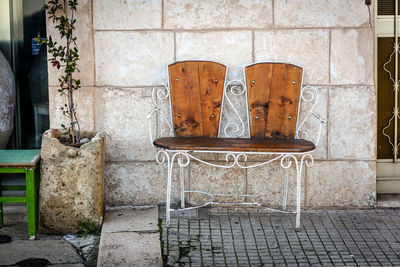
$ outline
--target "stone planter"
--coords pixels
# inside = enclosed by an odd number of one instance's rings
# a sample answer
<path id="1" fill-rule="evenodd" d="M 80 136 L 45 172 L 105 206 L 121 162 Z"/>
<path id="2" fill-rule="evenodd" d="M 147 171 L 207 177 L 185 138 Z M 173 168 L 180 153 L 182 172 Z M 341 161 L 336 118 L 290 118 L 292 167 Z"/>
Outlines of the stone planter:
<path id="1" fill-rule="evenodd" d="M 12 70 L 7 60 L 0 51 L 0 149 L 4 149 L 7 144 L 13 129 L 14 123 L 15 94 L 14 85 L 14 78 Z"/>
<path id="2" fill-rule="evenodd" d="M 82 136 L 93 136 L 90 142 L 82 145 L 80 148 L 66 146 L 60 143 L 57 137 L 57 131 L 49 130 L 44 133 L 42 140 L 41 157 L 41 178 L 39 204 L 39 230 L 43 233 L 55 233 L 59 234 L 74 233 L 78 230 L 78 222 L 87 222 L 91 221 L 96 223 L 101 224 L 103 219 L 104 203 L 104 185 L 103 176 L 105 149 L 105 134 L 101 132 L 96 134 L 82 132 Z"/>

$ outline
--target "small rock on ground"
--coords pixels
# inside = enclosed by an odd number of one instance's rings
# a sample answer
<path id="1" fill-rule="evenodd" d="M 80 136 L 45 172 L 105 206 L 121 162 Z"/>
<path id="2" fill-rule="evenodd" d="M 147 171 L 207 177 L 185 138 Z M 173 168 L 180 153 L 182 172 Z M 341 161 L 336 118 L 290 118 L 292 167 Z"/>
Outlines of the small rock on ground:
<path id="1" fill-rule="evenodd" d="M 82 258 L 85 264 L 85 266 L 96 266 L 97 264 L 98 251 L 99 249 L 100 236 L 90 235 L 89 235 L 85 237 L 81 237 L 74 235 L 68 235 L 63 237 L 63 239 L 67 241 L 73 245 L 78 252 Z"/>

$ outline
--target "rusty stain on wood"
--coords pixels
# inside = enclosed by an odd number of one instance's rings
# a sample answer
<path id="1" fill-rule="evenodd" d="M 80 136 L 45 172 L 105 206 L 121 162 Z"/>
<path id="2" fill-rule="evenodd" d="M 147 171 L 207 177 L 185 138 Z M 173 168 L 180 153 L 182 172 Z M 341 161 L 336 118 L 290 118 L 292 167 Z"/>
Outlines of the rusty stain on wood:
<path id="1" fill-rule="evenodd" d="M 186 61 L 179 62 L 169 65 L 169 74 L 171 94 L 172 115 L 175 135 L 180 136 L 193 137 L 198 136 L 217 137 L 219 124 L 221 105 L 225 78 L 226 66 L 218 63 L 206 61 Z"/>
<path id="2" fill-rule="evenodd" d="M 273 65 L 269 64 L 257 64 L 246 68 L 246 83 L 248 92 L 249 110 L 250 127 L 251 131 L 251 137 L 261 138 L 265 137 L 265 131 L 266 127 L 269 104 L 270 91 L 272 79 L 272 69 Z"/>
<path id="3" fill-rule="evenodd" d="M 282 63 L 260 63 L 246 67 L 246 82 L 248 94 L 250 121 L 250 127 L 251 137 L 259 138 L 263 137 L 281 139 L 294 138 L 295 134 L 300 93 L 303 68 L 294 65 Z"/>

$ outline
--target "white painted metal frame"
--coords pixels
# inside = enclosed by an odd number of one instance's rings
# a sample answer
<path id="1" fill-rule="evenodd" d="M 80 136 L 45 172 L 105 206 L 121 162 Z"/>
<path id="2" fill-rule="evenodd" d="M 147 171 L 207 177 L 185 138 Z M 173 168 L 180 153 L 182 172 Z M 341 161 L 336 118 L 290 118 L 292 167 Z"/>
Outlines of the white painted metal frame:
<path id="1" fill-rule="evenodd" d="M 399 7 L 397 1 L 393 1 L 394 11 L 392 15 L 378 15 L 378 1 L 374 1 L 375 6 L 374 10 L 375 40 L 375 65 L 374 69 L 375 73 L 375 84 L 377 84 L 378 74 L 378 70 L 383 67 L 392 83 L 393 95 L 393 107 L 391 115 L 387 119 L 387 124 L 380 130 L 378 130 L 378 134 L 381 133 L 385 136 L 392 149 L 392 156 L 384 159 L 377 159 L 377 194 L 391 194 L 400 192 L 400 165 L 398 160 L 399 156 L 400 139 L 394 140 L 397 135 L 399 124 L 395 125 L 393 124 L 400 119 L 400 113 L 398 105 L 395 102 L 397 98 L 399 87 L 399 77 L 396 78 L 395 72 L 398 76 L 398 69 L 397 64 L 394 64 L 394 71 L 390 72 L 388 66 L 389 62 L 394 63 L 400 52 L 400 45 L 398 41 L 396 42 L 399 36 L 399 27 L 400 19 L 398 15 L 398 11 Z M 388 61 L 383 64 L 383 66 L 377 64 L 379 51 L 378 50 L 378 39 L 389 37 L 394 38 L 393 43 L 393 48 L 390 55 L 388 55 Z M 377 90 L 385 90 L 382 88 L 377 88 Z"/>
<path id="2" fill-rule="evenodd" d="M 301 181 L 301 176 L 304 164 L 310 167 L 313 165 L 314 161 L 311 153 L 315 150 L 304 153 L 286 153 L 264 152 L 215 151 L 187 150 L 176 150 L 160 149 L 156 156 L 156 161 L 160 164 L 168 163 L 166 205 L 166 216 L 167 226 L 170 222 L 170 212 L 172 211 L 171 204 L 172 175 L 175 159 L 179 167 L 180 173 L 179 179 L 180 187 L 180 195 L 181 209 L 192 209 L 215 204 L 230 204 L 253 205 L 259 206 L 270 210 L 287 213 L 296 213 L 296 229 L 300 230 L 300 223 Z M 248 194 L 234 195 L 234 196 L 252 198 L 250 202 L 221 203 L 213 201 L 215 196 L 233 196 L 228 194 L 213 194 L 206 192 L 194 190 L 185 190 L 184 181 L 184 167 L 188 166 L 191 160 L 197 161 L 213 167 L 224 168 L 226 169 L 236 167 L 244 169 L 259 167 L 279 160 L 280 164 L 284 171 L 283 209 L 279 210 L 263 206 L 258 202 L 253 199 L 253 195 Z M 240 96 L 245 95 L 246 99 L 247 121 L 247 127 L 250 132 L 247 95 L 247 90 L 245 82 L 241 81 L 230 81 L 225 83 L 222 99 L 219 130 L 218 136 L 220 139 L 222 133 L 227 137 L 233 137 L 228 131 L 230 127 L 234 133 L 238 133 L 235 137 L 240 137 L 244 135 L 245 129 L 245 123 L 241 118 L 238 111 L 229 97 L 229 93 L 233 95 Z M 161 136 L 174 136 L 172 120 L 171 103 L 169 86 L 162 84 L 153 89 L 152 96 L 154 104 L 156 108 L 150 112 L 147 117 L 150 121 L 149 126 L 150 140 L 153 145 L 153 139 L 152 124 L 151 120 L 154 114 L 158 113 L 160 121 L 163 121 L 168 127 L 159 130 Z M 318 145 L 322 127 L 327 122 L 313 110 L 318 103 L 318 93 L 316 88 L 312 86 L 306 86 L 301 88 L 297 120 L 300 121 L 299 115 L 300 107 L 303 103 L 312 103 L 311 108 L 301 122 L 297 124 L 295 138 L 298 139 L 301 134 L 304 139 L 309 139 L 309 134 L 303 127 L 312 114 L 319 122 L 319 128 L 315 140 L 315 148 Z M 288 170 L 293 164 L 296 171 L 296 211 L 286 211 L 288 190 Z M 209 197 L 209 201 L 201 205 L 194 207 L 185 208 L 185 193 L 196 193 L 203 194 Z M 221 121 L 225 106 L 225 100 L 230 105 L 238 119 L 239 123 L 234 122 L 230 122 L 221 130 Z M 203 160 L 195 155 L 199 153 L 225 154 L 226 164 L 217 164 Z M 268 160 L 250 165 L 246 163 L 248 155 L 264 155 L 268 156 Z M 169 98 L 169 109 L 170 121 L 167 117 L 160 106 L 157 101 L 165 101 Z"/>
<path id="3" fill-rule="evenodd" d="M 387 62 L 383 66 L 384 71 L 388 73 L 389 77 L 393 84 L 394 100 L 394 105 L 391 118 L 389 118 L 388 123 L 382 130 L 382 134 L 387 138 L 389 143 L 392 147 L 393 157 L 393 163 L 398 163 L 398 158 L 400 142 L 398 142 L 397 134 L 398 132 L 398 120 L 400 117 L 398 103 L 399 82 L 400 83 L 398 76 L 398 56 L 400 51 L 399 47 L 398 36 L 398 22 L 399 24 L 398 17 L 398 1 L 394 1 L 395 3 L 395 13 L 393 18 L 394 22 L 394 39 L 395 39 L 392 53 L 391 53 Z M 392 141 L 390 135 L 385 132 L 391 125 L 394 119 L 394 128 L 393 143 Z M 395 66 L 394 74 L 394 78 L 391 72 L 387 69 L 387 65 L 392 61 L 393 54 L 394 56 L 394 68 Z M 387 16 L 393 25 L 392 16 Z M 391 34 L 393 35 L 393 31 Z"/>

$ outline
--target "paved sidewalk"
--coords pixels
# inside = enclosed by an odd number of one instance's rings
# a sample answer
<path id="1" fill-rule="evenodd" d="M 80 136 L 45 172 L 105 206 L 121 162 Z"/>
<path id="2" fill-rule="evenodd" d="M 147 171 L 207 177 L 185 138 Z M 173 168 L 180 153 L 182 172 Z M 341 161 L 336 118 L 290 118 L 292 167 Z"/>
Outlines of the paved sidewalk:
<path id="1" fill-rule="evenodd" d="M 73 246 L 60 235 L 48 235 L 37 233 L 36 240 L 28 240 L 26 207 L 19 205 L 4 205 L 4 226 L 0 230 L 0 235 L 10 237 L 9 243 L 0 243 L 0 266 L 60 266 L 83 267 L 84 263 L 81 257 Z"/>
<path id="2" fill-rule="evenodd" d="M 172 218 L 170 228 L 166 228 L 163 220 L 162 244 L 164 264 L 168 266 L 304 266 L 400 266 L 400 209 L 343 210 L 311 211 L 302 213 L 302 231 L 298 232 L 294 231 L 295 215 L 291 215 L 271 212 L 267 213 L 263 210 L 252 209 L 203 208 L 196 210 L 175 212 Z M 160 217 L 165 218 L 164 209 L 160 209 Z"/>
<path id="3" fill-rule="evenodd" d="M 97 267 L 120 266 L 162 266 L 158 220 L 158 210 L 157 206 L 145 206 L 141 207 L 118 207 L 110 210 L 106 210 L 102 230 Z"/>

